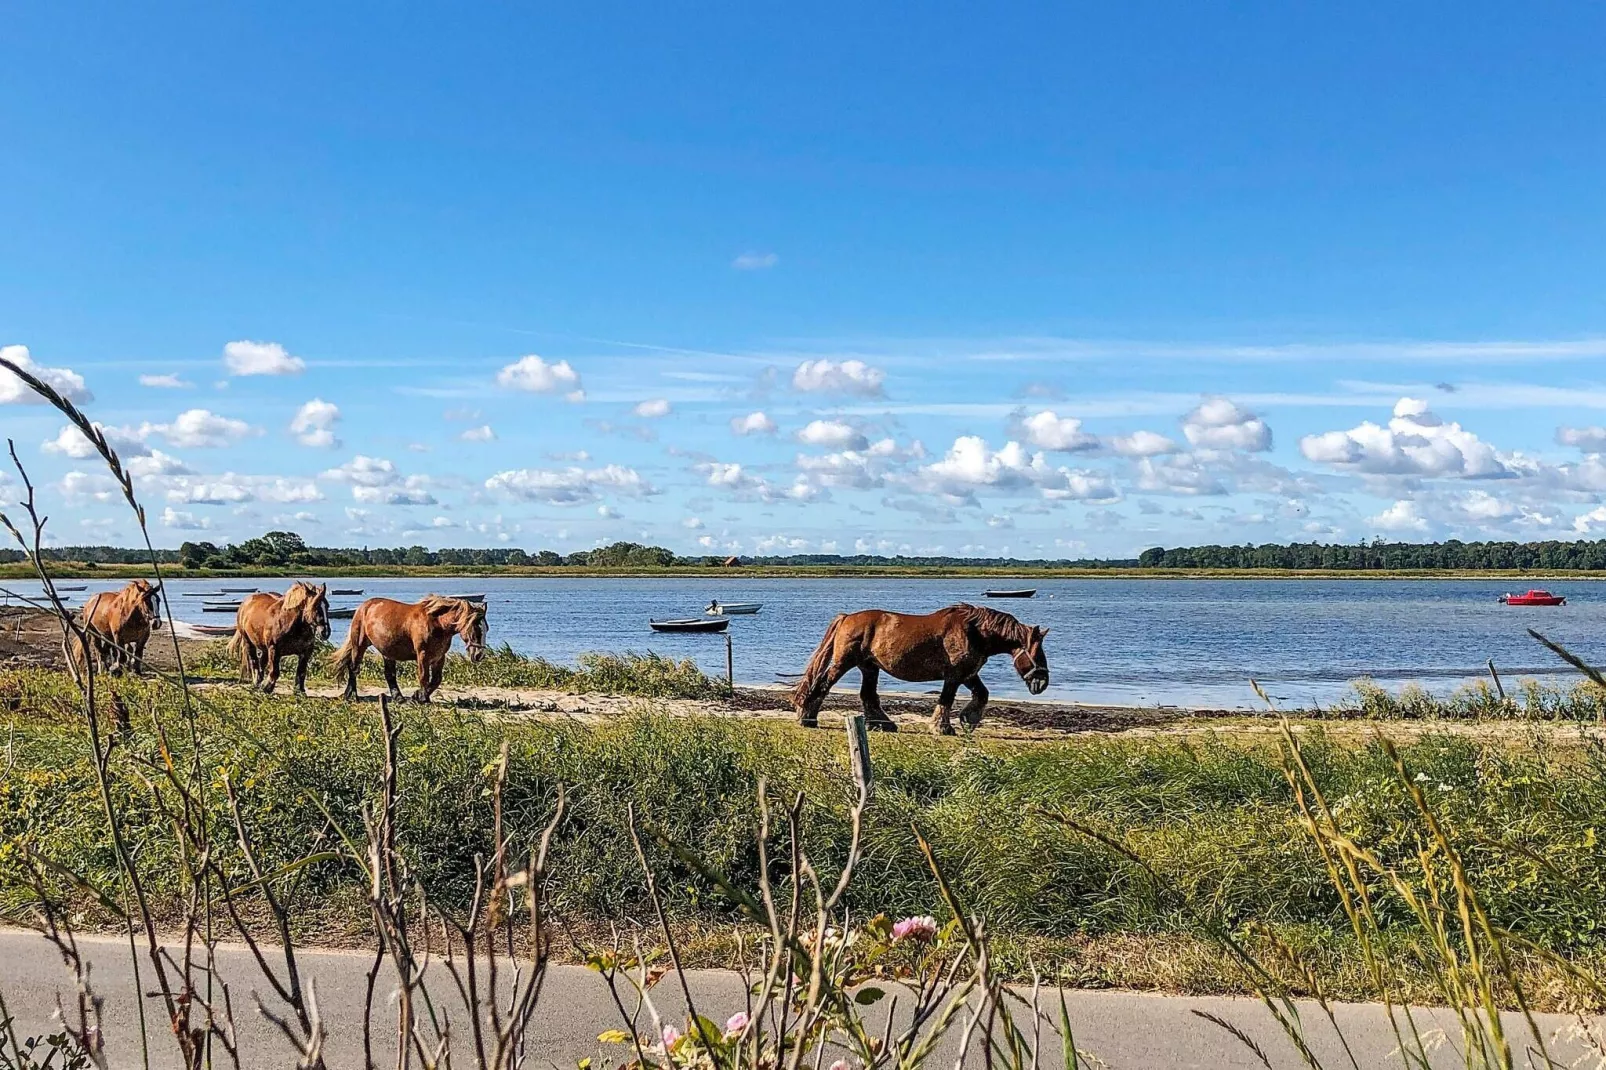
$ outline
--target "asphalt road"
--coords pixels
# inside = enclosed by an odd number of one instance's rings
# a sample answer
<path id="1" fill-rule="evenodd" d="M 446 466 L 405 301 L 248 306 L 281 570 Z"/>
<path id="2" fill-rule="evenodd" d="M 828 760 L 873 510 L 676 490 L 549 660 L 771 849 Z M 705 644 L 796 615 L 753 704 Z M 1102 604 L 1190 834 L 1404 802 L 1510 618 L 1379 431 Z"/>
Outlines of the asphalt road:
<path id="1" fill-rule="evenodd" d="M 1302 1066 L 1293 1047 L 1259 1003 L 1248 999 L 1175 997 L 1121 992 L 1077 990 L 1066 993 L 1077 1047 L 1113 1068 L 1256 1068 L 1264 1064 L 1243 1042 L 1194 1012 L 1214 1014 L 1238 1027 L 1264 1050 L 1275 1068 Z M 531 1067 L 571 1067 L 588 1055 L 601 1067 L 625 1062 L 630 1054 L 625 1047 L 598 1045 L 597 1034 L 622 1024 L 599 976 L 581 966 L 552 968 L 533 1025 Z M 73 987 L 54 949 L 34 933 L 0 929 L 0 988 L 23 1036 L 52 1031 L 58 991 L 70 1007 Z M 361 1011 L 368 956 L 346 952 L 302 952 L 303 973 L 312 979 L 329 1034 L 326 1051 L 331 1067 L 361 1067 Z M 105 1032 L 114 1068 L 141 1066 L 136 1010 L 126 942 L 92 937 L 80 942 L 92 968 L 92 985 L 106 1001 Z M 255 1012 L 251 991 L 269 992 L 247 951 L 227 946 L 220 953 L 220 974 L 230 982 L 244 1067 L 294 1067 L 295 1055 L 284 1038 Z M 1403 1066 L 1381 1007 L 1342 1005 L 1334 1010 L 1361 1067 Z M 719 1021 L 743 1007 L 743 985 L 735 975 L 719 971 L 694 972 L 691 985 L 699 1011 Z M 1313 1047 L 1328 1067 L 1350 1066 L 1334 1032 L 1317 1007 L 1303 1008 Z M 1453 1016 L 1444 1011 L 1417 1012 L 1424 1028 L 1446 1030 L 1448 1043 L 1434 1056 L 1434 1066 L 1463 1066 L 1455 1050 L 1460 1035 Z M 147 997 L 153 1067 L 177 1066 L 158 1002 Z M 1554 1014 L 1540 1019 L 1551 1057 L 1567 1063 L 1584 1052 L 1578 1044 L 1553 1040 L 1576 1023 Z M 376 1037 L 387 1038 L 395 1027 L 386 974 L 381 973 L 374 1025 Z M 674 985 L 666 982 L 653 991 L 667 1021 L 684 1013 Z M 1042 1066 L 1061 1066 L 1058 1040 L 1046 1029 Z M 1514 1017 L 1506 1028 L 1512 1037 L 1527 1036 Z M 953 1066 L 956 1043 L 938 1065 Z M 443 975 L 436 981 L 438 995 L 449 987 Z M 1527 1065 L 1518 1044 L 1518 1066 Z"/>

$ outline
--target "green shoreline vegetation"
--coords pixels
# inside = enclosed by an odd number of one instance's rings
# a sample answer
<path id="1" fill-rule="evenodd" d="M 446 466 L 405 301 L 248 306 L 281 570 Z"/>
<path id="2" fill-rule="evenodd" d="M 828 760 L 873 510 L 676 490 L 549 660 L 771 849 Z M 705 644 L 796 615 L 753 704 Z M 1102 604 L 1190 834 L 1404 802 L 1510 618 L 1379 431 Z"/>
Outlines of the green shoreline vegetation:
<path id="1" fill-rule="evenodd" d="M 682 556 L 662 547 L 626 542 L 570 554 L 518 548 L 334 548 L 309 546 L 294 532 L 275 531 L 233 545 L 185 541 L 178 549 L 156 550 L 157 561 L 180 577 L 262 576 L 401 577 L 601 577 L 732 576 L 763 578 L 823 578 L 865 576 L 953 578 L 1291 578 L 1295 579 L 1512 578 L 1523 577 L 1606 578 L 1606 540 L 1465 543 L 1453 540 L 1443 543 L 1278 544 L 1149 549 L 1132 559 L 1012 559 L 818 554 L 760 557 Z M 46 550 L 43 556 L 58 577 L 84 578 L 150 575 L 150 561 L 145 550 L 105 546 L 66 546 Z M 34 573 L 19 550 L 0 550 L 0 578 L 24 578 Z"/>

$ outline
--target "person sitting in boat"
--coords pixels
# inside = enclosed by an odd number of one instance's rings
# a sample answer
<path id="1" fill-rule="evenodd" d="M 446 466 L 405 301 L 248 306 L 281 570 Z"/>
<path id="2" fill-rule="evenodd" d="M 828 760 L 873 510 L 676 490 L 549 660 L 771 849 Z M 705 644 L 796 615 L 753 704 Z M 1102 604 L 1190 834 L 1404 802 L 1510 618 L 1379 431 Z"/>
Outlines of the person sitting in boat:
<path id="1" fill-rule="evenodd" d="M 711 601 L 705 611 L 705 613 L 718 615 L 720 610 L 720 604 L 717 600 L 711 600 Z"/>

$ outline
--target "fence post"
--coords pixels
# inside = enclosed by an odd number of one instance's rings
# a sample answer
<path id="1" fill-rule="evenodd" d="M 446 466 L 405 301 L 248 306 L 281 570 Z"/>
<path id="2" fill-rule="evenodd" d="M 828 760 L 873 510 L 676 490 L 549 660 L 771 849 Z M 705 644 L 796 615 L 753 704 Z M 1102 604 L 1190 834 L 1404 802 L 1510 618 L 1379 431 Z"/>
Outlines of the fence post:
<path id="1" fill-rule="evenodd" d="M 1487 661 L 1487 666 L 1501 700 L 1505 701 L 1506 697 L 1501 680 L 1497 672 L 1492 657 Z"/>
<path id="2" fill-rule="evenodd" d="M 734 697 L 733 639 L 728 630 L 725 635 L 728 693 Z"/>
<path id="3" fill-rule="evenodd" d="M 860 790 L 867 801 L 873 796 L 874 780 L 868 740 L 867 721 L 863 712 L 852 712 L 846 718 L 851 770 L 855 784 Z"/>

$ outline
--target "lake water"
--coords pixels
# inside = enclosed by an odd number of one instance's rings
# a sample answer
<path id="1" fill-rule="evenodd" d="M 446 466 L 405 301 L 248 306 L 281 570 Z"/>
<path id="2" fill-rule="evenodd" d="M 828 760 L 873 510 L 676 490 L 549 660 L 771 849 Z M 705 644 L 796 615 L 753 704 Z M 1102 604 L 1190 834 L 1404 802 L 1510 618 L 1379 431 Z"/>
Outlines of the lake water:
<path id="1" fill-rule="evenodd" d="M 367 595 L 414 600 L 429 592 L 487 594 L 492 642 L 568 664 L 585 651 L 647 651 L 695 659 L 709 672 L 724 675 L 725 647 L 722 635 L 663 635 L 649 631 L 648 618 L 696 616 L 711 598 L 765 603 L 758 616 L 731 618 L 738 683 L 777 683 L 779 674 L 800 672 L 833 614 L 865 607 L 923 613 L 959 601 L 978 601 L 987 587 L 1037 586 L 1033 600 L 994 600 L 987 604 L 1053 630 L 1047 641 L 1052 679 L 1047 697 L 1093 702 L 1257 707 L 1249 678 L 1288 705 L 1330 704 L 1346 694 L 1350 680 L 1367 675 L 1392 688 L 1413 680 L 1442 693 L 1483 674 L 1490 657 L 1505 676 L 1540 675 L 1559 680 L 1562 667 L 1524 631 L 1533 626 L 1595 663 L 1606 662 L 1606 586 L 1589 581 L 1443 580 L 1221 580 L 773 579 L 725 575 L 689 578 L 360 579 L 331 582 L 331 587 L 361 587 Z M 1561 608 L 1517 608 L 1497 604 L 1500 592 L 1545 585 L 1570 599 Z M 983 677 L 999 696 L 1026 696 L 1007 659 L 996 658 Z M 227 614 L 203 614 L 197 598 L 172 597 L 176 617 L 194 622 L 228 623 Z M 215 580 L 170 580 L 170 593 L 218 590 Z M 6 584 L 20 593 L 37 592 L 35 584 Z M 336 643 L 344 636 L 346 621 L 334 621 Z M 262 589 L 282 589 L 284 581 L 261 580 Z M 361 598 L 334 598 L 334 605 L 355 604 Z M 91 583 L 91 592 L 117 584 Z M 857 688 L 857 673 L 843 683 Z"/>

